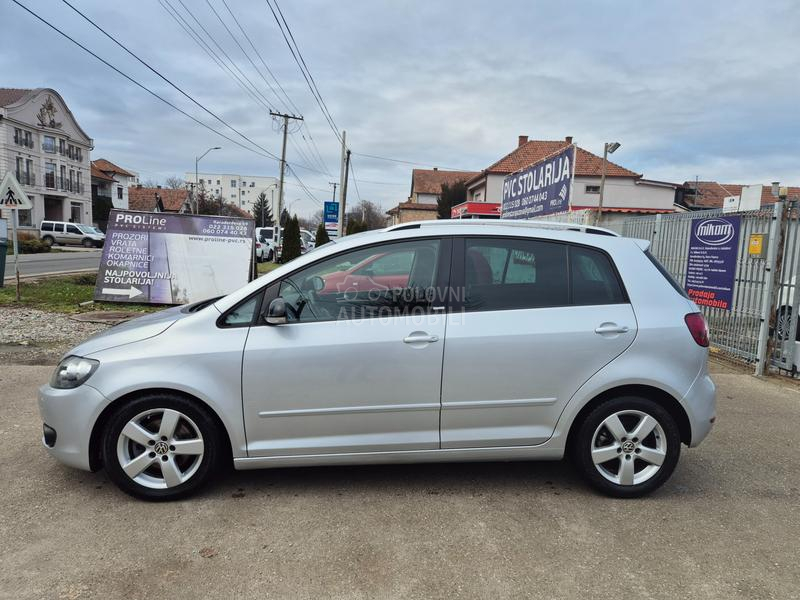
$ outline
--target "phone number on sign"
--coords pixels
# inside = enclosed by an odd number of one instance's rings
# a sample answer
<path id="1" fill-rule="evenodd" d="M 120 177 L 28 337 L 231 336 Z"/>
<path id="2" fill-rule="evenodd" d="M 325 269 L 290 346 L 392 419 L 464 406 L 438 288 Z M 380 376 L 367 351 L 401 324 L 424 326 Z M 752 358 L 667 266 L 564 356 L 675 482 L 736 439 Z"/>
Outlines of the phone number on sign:
<path id="1" fill-rule="evenodd" d="M 222 235 L 246 237 L 248 236 L 248 227 L 246 223 L 213 222 L 203 227 L 202 233 L 208 235 Z"/>

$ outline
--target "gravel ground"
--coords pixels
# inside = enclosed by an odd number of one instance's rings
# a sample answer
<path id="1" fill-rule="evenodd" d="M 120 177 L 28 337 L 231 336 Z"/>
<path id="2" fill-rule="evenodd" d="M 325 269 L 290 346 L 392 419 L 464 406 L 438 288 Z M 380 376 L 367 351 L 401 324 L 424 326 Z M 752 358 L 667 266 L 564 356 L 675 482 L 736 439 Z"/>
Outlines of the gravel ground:
<path id="1" fill-rule="evenodd" d="M 62 354 L 78 343 L 94 334 L 107 328 L 108 324 L 81 322 L 72 319 L 67 315 L 42 311 L 36 309 L 0 307 L 0 364 L 30 364 L 55 365 Z"/>
<path id="2" fill-rule="evenodd" d="M 800 599 L 800 390 L 778 379 L 760 380 L 726 366 L 714 366 L 714 377 L 719 387 L 719 419 L 709 438 L 698 449 L 684 449 L 672 480 L 650 497 L 628 501 L 605 498 L 588 489 L 564 463 L 478 463 L 282 469 L 231 473 L 191 500 L 162 504 L 143 503 L 118 492 L 102 472 L 91 474 L 61 466 L 41 447 L 41 425 L 35 403 L 36 387 L 50 376 L 51 367 L 9 366 L 0 371 L 0 598 L 147 599 L 241 598 L 380 599 L 407 598 L 678 599 Z"/>

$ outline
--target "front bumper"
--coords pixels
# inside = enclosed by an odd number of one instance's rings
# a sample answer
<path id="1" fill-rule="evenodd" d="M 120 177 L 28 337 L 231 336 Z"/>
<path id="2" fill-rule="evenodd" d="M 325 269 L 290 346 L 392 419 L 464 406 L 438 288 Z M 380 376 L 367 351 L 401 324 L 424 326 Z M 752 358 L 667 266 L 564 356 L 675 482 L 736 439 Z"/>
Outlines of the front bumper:
<path id="1" fill-rule="evenodd" d="M 694 447 L 700 444 L 710 431 L 716 418 L 716 387 L 707 372 L 703 372 L 695 381 L 684 397 L 684 407 L 687 411 L 691 428 L 691 440 L 690 447 Z"/>
<path id="2" fill-rule="evenodd" d="M 48 452 L 61 462 L 69 466 L 85 470 L 90 470 L 89 448 L 92 429 L 102 409 L 108 404 L 108 400 L 96 389 L 85 384 L 73 389 L 56 389 L 47 384 L 39 388 L 38 402 L 40 414 L 45 425 L 55 430 L 55 442 L 52 447 L 47 444 L 43 435 L 43 443 Z"/>

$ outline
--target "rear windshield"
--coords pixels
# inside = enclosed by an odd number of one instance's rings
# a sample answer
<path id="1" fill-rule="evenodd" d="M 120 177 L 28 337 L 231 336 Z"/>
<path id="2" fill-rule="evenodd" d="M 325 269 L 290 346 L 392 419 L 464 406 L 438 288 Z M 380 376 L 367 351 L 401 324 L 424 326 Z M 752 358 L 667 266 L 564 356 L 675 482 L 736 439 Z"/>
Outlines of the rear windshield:
<path id="1" fill-rule="evenodd" d="M 687 293 L 657 259 L 648 250 L 644 252 L 647 257 L 672 287 L 682 296 L 687 299 L 690 299 Z"/>

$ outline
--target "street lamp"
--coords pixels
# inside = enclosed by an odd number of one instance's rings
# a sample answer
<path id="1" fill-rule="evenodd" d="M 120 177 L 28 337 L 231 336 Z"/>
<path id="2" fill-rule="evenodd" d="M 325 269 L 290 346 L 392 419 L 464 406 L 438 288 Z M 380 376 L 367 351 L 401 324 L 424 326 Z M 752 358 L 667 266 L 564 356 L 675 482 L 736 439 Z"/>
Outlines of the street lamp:
<path id="1" fill-rule="evenodd" d="M 218 150 L 222 147 L 211 147 L 198 157 L 196 157 L 196 167 L 195 171 L 196 179 L 195 177 L 194 211 L 196 215 L 198 209 L 197 202 L 196 193 L 199 188 L 198 183 L 199 179 L 198 178 L 198 165 L 200 160 L 204 157 L 210 152 L 214 150 Z"/>
<path id="2" fill-rule="evenodd" d="M 595 225 L 599 224 L 602 212 L 604 195 L 604 190 L 606 174 L 608 154 L 612 154 L 622 145 L 618 142 L 604 143 L 604 152 L 601 170 L 601 180 L 599 194 L 599 200 L 597 212 L 595 219 Z"/>

